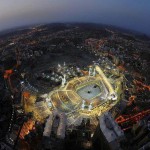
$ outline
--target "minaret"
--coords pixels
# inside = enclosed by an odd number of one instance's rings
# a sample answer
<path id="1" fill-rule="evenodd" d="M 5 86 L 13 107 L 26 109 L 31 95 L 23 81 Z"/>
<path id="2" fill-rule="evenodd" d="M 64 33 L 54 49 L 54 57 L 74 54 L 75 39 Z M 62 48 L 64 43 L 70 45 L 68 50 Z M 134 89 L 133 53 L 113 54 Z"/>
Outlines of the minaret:
<path id="1" fill-rule="evenodd" d="M 64 73 L 64 77 L 61 77 L 62 81 L 62 85 L 60 86 L 64 87 L 66 83 L 66 75 Z"/>
<path id="2" fill-rule="evenodd" d="M 91 76 L 92 72 L 92 68 L 90 66 L 89 68 L 89 76 Z"/>
<path id="3" fill-rule="evenodd" d="M 85 100 L 82 101 L 81 109 L 84 110 L 85 106 Z"/>
<path id="4" fill-rule="evenodd" d="M 93 76 L 97 75 L 96 74 L 96 69 L 94 67 Z"/>
<path id="5" fill-rule="evenodd" d="M 92 107 L 92 102 L 91 102 L 88 108 L 89 111 L 91 111 Z"/>
<path id="6" fill-rule="evenodd" d="M 62 65 L 58 64 L 58 68 L 62 67 L 60 66 Z"/>

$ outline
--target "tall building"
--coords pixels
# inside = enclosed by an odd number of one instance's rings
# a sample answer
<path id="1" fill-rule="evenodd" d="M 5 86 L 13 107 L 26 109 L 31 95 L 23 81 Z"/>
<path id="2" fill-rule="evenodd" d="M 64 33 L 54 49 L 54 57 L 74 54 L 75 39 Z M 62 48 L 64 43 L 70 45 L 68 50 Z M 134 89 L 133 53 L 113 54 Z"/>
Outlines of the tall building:
<path id="1" fill-rule="evenodd" d="M 66 117 L 65 113 L 63 113 L 56 111 L 52 111 L 54 112 L 50 115 L 45 124 L 44 132 L 43 133 L 43 146 L 45 149 L 49 149 L 53 150 L 54 149 L 58 150 L 62 150 L 64 146 L 64 141 L 66 129 Z"/>
<path id="2" fill-rule="evenodd" d="M 110 112 L 105 112 L 104 114 L 99 117 L 99 125 L 98 125 L 93 137 L 93 144 L 95 147 L 95 149 L 108 150 L 121 150 L 122 148 L 121 149 L 121 145 L 120 143 L 125 140 L 124 132 L 122 130 L 115 121 Z"/>
<path id="3" fill-rule="evenodd" d="M 132 135 L 133 135 L 132 137 L 131 144 L 138 149 L 143 149 L 141 148 L 145 149 L 143 150 L 150 149 L 150 116 L 148 116 L 146 117 L 137 123 L 138 124 L 133 125 L 133 127 L 131 131 L 132 131 Z"/>

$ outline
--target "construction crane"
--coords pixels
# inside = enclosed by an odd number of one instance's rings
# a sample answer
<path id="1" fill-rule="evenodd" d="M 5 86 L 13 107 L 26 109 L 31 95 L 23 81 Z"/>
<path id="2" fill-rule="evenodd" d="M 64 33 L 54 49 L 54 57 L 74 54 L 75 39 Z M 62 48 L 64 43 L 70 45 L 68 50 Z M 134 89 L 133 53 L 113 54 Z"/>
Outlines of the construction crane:
<path id="1" fill-rule="evenodd" d="M 17 67 L 21 65 L 20 57 L 21 59 L 20 55 L 19 50 L 18 48 L 15 49 L 16 57 L 16 62 L 17 62 L 15 66 L 11 69 L 7 70 L 5 70 L 4 74 L 4 78 L 8 83 L 10 87 L 11 91 L 16 92 L 17 92 L 17 89 L 15 88 L 13 88 L 11 81 L 11 76 L 14 72 L 14 68 L 19 68 Z"/>
<path id="2" fill-rule="evenodd" d="M 144 117 L 149 115 L 150 113 L 150 109 L 144 111 L 142 111 L 134 115 L 122 115 L 115 119 L 115 120 L 121 127 L 124 131 L 129 129 L 132 128 L 133 124 L 137 123 L 139 121 L 144 118 Z"/>

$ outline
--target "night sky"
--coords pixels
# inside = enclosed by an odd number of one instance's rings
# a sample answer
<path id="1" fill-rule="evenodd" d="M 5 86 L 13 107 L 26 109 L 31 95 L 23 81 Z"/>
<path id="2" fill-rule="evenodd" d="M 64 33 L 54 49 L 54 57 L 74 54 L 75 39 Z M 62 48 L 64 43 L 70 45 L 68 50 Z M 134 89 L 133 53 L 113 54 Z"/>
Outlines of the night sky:
<path id="1" fill-rule="evenodd" d="M 34 24 L 40 24 L 58 22 L 88 22 L 99 23 L 118 26 L 139 31 L 150 35 L 150 0 L 0 0 L 0 31 L 10 28 L 27 25 Z"/>

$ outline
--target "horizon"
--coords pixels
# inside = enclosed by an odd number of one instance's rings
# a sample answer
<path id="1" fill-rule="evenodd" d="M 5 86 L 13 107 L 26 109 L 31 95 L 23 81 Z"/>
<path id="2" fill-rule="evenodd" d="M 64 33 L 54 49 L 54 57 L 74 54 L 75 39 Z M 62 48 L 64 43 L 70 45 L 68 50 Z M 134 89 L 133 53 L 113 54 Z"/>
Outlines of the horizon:
<path id="1" fill-rule="evenodd" d="M 112 30 L 117 30 L 119 32 L 130 33 L 128 34 L 138 35 L 142 36 L 142 35 L 147 37 L 150 38 L 150 34 L 147 34 L 143 32 L 132 29 L 127 28 L 115 25 L 107 24 L 100 23 L 90 22 L 51 22 L 49 23 L 45 23 L 33 24 L 29 24 L 21 26 L 15 26 L 11 28 L 3 29 L 5 30 L 0 30 L 0 35 L 3 35 L 8 34 L 13 32 L 17 32 L 19 30 L 23 30 L 38 26 L 50 25 L 55 24 L 73 24 L 77 25 L 79 24 L 83 24 L 87 25 L 88 24 L 97 25 L 102 26 L 100 25 L 112 28 Z M 122 31 L 123 30 L 125 31 Z"/>
<path id="2" fill-rule="evenodd" d="M 21 26 L 18 26 L 10 28 L 4 30 L 0 30 L 0 36 L 6 35 L 10 33 L 11 34 L 12 32 L 16 32 L 20 30 L 23 30 L 38 26 L 50 25 L 55 24 L 65 24 L 63 25 L 68 24 L 89 24 L 102 26 L 106 26 L 106 28 L 109 27 L 113 29 L 111 30 L 117 30 L 118 32 L 122 32 L 133 35 L 146 36 L 148 38 L 150 38 L 150 34 L 147 34 L 143 32 L 132 29 L 125 28 L 120 26 L 108 24 L 99 23 L 89 22 L 53 22 L 49 23 L 45 23 L 33 24 L 29 24 Z M 120 31 L 123 30 L 125 31 Z"/>
<path id="3" fill-rule="evenodd" d="M 138 32 L 150 36 L 150 9 L 149 11 L 150 5 L 150 1 L 144 0 L 138 0 L 134 1 L 128 0 L 98 0 L 91 1 L 91 0 L 84 0 L 75 0 L 77 1 L 69 0 L 65 0 L 61 1 L 57 0 L 28 0 L 24 1 L 20 0 L 9 0 L 5 1 L 0 1 L 1 14 L 0 15 L 0 32 L 17 28 L 41 24 L 62 23 L 73 23 L 71 22 L 80 23 L 92 23 L 108 25 Z"/>

